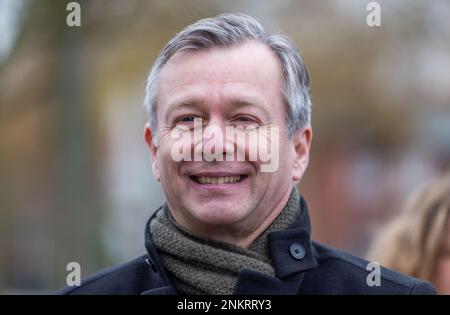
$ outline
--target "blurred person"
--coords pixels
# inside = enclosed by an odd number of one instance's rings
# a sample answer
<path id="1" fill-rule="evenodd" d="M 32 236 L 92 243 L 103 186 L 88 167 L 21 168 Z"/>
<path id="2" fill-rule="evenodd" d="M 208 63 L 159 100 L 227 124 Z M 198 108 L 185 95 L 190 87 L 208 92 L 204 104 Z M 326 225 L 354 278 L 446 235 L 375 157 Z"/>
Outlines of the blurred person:
<path id="1" fill-rule="evenodd" d="M 387 267 L 398 271 L 433 283 L 440 294 L 450 294 L 450 177 L 450 173 L 427 186 L 423 190 L 412 195 L 406 203 L 404 210 L 394 220 L 378 233 L 379 236 L 375 239 L 369 252 L 369 258 Z"/>
<path id="2" fill-rule="evenodd" d="M 297 49 L 289 38 L 281 34 L 269 35 L 255 18 L 240 14 L 225 14 L 199 21 L 187 27 L 170 40 L 156 59 L 148 78 L 145 103 L 149 116 L 149 123 L 145 126 L 144 137 L 151 155 L 153 175 L 161 183 L 167 202 L 151 216 L 145 228 L 146 254 L 130 262 L 104 270 L 87 278 L 78 286 L 63 288 L 61 294 L 224 294 L 434 294 L 435 290 L 431 284 L 381 267 L 378 281 L 369 282 L 368 261 L 312 241 L 308 209 L 305 199 L 299 195 L 297 187 L 307 167 L 312 136 L 309 74 Z M 270 166 L 262 156 L 251 158 L 256 147 L 259 154 L 263 143 L 270 145 Z M 243 135 L 258 142 L 241 142 Z M 228 127 L 232 127 L 232 137 L 228 137 Z"/>

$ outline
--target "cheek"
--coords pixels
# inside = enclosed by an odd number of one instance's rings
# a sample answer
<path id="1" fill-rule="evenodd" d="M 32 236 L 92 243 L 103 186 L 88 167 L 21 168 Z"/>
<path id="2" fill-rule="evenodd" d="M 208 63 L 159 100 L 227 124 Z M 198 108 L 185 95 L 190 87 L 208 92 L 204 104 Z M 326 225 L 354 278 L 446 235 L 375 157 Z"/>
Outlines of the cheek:
<path id="1" fill-rule="evenodd" d="M 253 142 L 256 144 L 251 148 L 258 153 L 258 163 L 263 166 L 264 170 L 261 171 L 273 173 L 282 172 L 286 176 L 286 170 L 290 169 L 290 166 L 293 160 L 293 151 L 291 147 L 291 142 L 284 136 L 284 130 L 274 125 L 260 128 L 257 134 L 254 138 L 258 140 Z"/>
<path id="2" fill-rule="evenodd" d="M 177 162 L 173 159 L 172 154 L 173 143 L 170 140 L 161 138 L 161 140 L 158 151 L 158 161 L 159 169 L 161 176 L 164 176 L 170 174 L 173 176 L 173 173 L 177 171 L 179 162 Z"/>
<path id="3" fill-rule="evenodd" d="M 284 170 L 289 169 L 291 169 L 295 158 L 295 150 L 293 146 L 291 141 L 285 138 L 281 138 L 279 145 L 280 168 L 284 168 Z"/>

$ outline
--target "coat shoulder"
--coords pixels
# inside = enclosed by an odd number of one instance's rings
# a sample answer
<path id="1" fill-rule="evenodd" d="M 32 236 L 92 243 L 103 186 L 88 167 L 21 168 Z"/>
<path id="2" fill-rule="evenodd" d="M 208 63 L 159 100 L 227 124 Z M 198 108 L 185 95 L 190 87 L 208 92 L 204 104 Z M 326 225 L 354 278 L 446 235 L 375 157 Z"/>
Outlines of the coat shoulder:
<path id="1" fill-rule="evenodd" d="M 57 292 L 58 295 L 70 295 L 97 294 L 101 295 L 128 294 L 139 294 L 149 288 L 158 284 L 158 278 L 152 270 L 151 266 L 148 262 L 148 255 L 143 255 L 128 262 L 110 267 L 106 268 L 91 275 L 82 281 L 80 286 L 69 287 L 67 286 Z"/>
<path id="2" fill-rule="evenodd" d="M 335 249 L 317 242 L 313 242 L 313 247 L 314 255 L 318 263 L 318 267 L 305 274 L 305 280 L 309 284 L 301 287 L 306 288 L 304 293 L 314 294 L 318 293 L 323 294 L 406 294 L 437 294 L 431 283 L 414 278 L 389 269 L 382 266 L 379 269 L 379 281 L 373 281 L 374 272 L 378 268 L 370 262 L 364 259 L 343 251 Z"/>

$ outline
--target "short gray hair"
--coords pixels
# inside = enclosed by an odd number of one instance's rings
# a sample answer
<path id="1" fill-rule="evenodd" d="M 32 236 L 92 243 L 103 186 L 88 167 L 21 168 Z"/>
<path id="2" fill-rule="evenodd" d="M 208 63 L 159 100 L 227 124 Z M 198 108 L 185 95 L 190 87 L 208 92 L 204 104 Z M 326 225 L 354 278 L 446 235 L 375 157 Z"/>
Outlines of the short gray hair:
<path id="1" fill-rule="evenodd" d="M 153 65 L 147 80 L 146 93 L 144 104 L 148 114 L 150 127 L 156 136 L 157 133 L 157 120 L 156 116 L 158 79 L 163 67 L 174 54 L 180 51 L 206 49 L 216 47 L 227 47 L 236 46 L 250 40 L 255 40 L 261 42 L 271 49 L 281 64 L 283 79 L 283 93 L 287 108 L 286 121 L 288 138 L 292 136 L 297 130 L 311 124 L 311 99 L 309 89 L 309 76 L 305 65 L 295 44 L 286 36 L 281 34 L 269 35 L 255 18 L 242 14 L 222 14 L 212 18 L 202 19 L 187 27 L 170 40 L 162 50 Z"/>

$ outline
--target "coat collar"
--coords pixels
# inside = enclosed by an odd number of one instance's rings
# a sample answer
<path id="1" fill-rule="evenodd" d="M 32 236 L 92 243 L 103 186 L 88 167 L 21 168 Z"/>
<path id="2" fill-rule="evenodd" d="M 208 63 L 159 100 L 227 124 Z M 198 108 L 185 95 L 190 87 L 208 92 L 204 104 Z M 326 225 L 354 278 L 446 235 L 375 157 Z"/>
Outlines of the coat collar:
<path id="1" fill-rule="evenodd" d="M 312 269 L 318 266 L 317 262 L 314 256 L 311 239 L 311 227 L 307 204 L 302 196 L 300 202 L 301 211 L 300 214 L 292 226 L 285 230 L 273 232 L 268 235 L 270 252 L 275 272 L 276 277 L 271 277 L 261 273 L 251 270 L 243 269 L 239 275 L 234 293 L 239 295 L 250 294 L 296 294 L 299 290 L 304 275 L 304 271 Z M 145 245 L 149 255 L 148 263 L 152 270 L 160 276 L 163 282 L 161 286 L 143 292 L 142 294 L 177 294 L 165 270 L 162 262 L 152 241 L 149 225 L 160 208 L 151 216 L 146 225 L 145 236 Z M 293 256 L 292 251 L 292 245 L 303 247 L 304 253 L 303 258 Z"/>
<path id="2" fill-rule="evenodd" d="M 314 268 L 318 265 L 313 253 L 311 238 L 311 228 L 309 215 L 307 205 L 303 197 L 301 197 L 300 202 L 301 212 L 297 219 L 292 226 L 285 230 L 273 232 L 268 235 L 269 241 L 269 245 L 272 261 L 273 262 L 277 277 L 282 279 L 296 273 Z M 291 246 L 296 243 L 301 245 L 305 251 L 304 257 L 300 259 L 294 257 L 291 252 Z"/>
<path id="3" fill-rule="evenodd" d="M 177 294 L 176 290 L 171 283 L 170 279 L 166 272 L 162 261 L 153 243 L 151 234 L 150 229 L 150 225 L 151 221 L 155 218 L 157 213 L 163 206 L 157 209 L 149 219 L 145 227 L 145 246 L 148 253 L 148 258 L 146 261 L 150 268 L 152 272 L 161 278 L 162 282 L 160 287 L 156 287 L 145 291 L 140 294 L 142 295 L 170 295 Z"/>
<path id="4" fill-rule="evenodd" d="M 314 256 L 310 237 L 311 233 L 311 228 L 307 205 L 304 199 L 300 197 L 300 202 L 301 212 L 294 224 L 287 229 L 270 233 L 268 236 L 270 253 L 275 272 L 276 277 L 271 277 L 255 271 L 249 270 L 243 270 L 239 275 L 234 293 L 238 295 L 252 294 L 273 295 L 279 294 L 288 295 L 297 294 L 304 276 L 304 271 L 316 268 L 318 264 Z M 302 258 L 293 256 L 291 252 L 293 246 L 300 246 L 304 249 L 304 254 Z"/>

